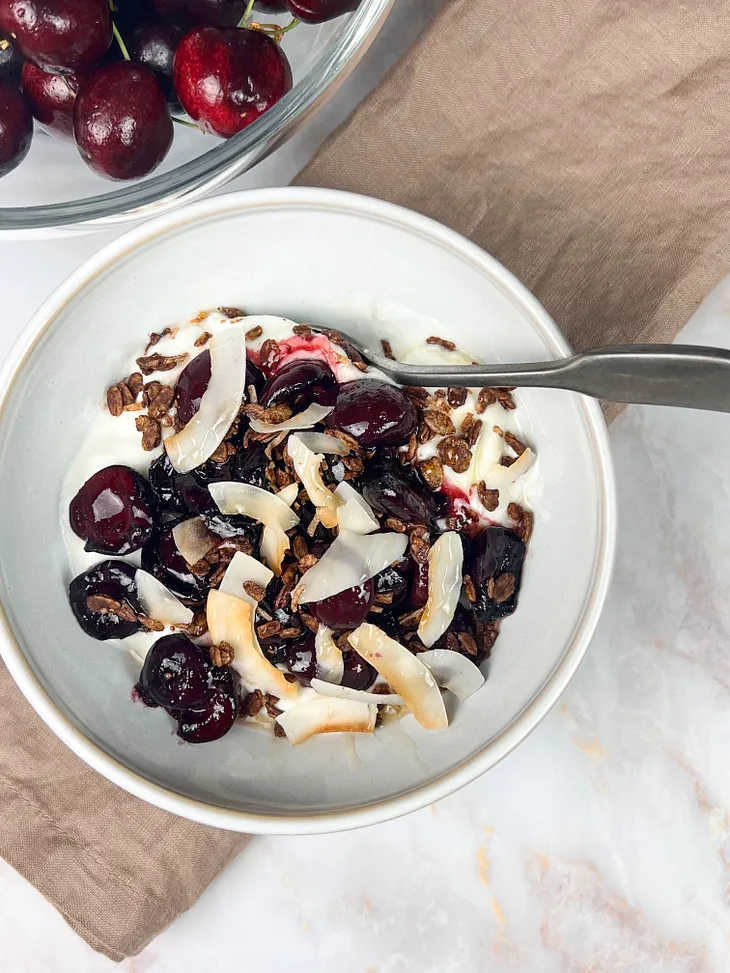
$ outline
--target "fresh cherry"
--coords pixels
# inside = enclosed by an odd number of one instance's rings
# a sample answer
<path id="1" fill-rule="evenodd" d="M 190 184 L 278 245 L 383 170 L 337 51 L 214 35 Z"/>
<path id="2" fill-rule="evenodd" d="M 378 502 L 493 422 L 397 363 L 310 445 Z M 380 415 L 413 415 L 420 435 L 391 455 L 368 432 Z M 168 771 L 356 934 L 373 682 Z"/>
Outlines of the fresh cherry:
<path id="1" fill-rule="evenodd" d="M 308 684 L 317 673 L 316 655 L 314 637 L 310 632 L 298 639 L 289 641 L 286 663 L 287 669 L 303 683 Z"/>
<path id="2" fill-rule="evenodd" d="M 467 558 L 468 572 L 475 585 L 477 600 L 474 607 L 479 618 L 484 621 L 490 621 L 508 615 L 515 611 L 520 584 L 526 548 L 522 540 L 511 530 L 498 526 L 485 528 L 474 536 L 469 545 Z M 495 602 L 488 593 L 490 579 L 497 579 L 504 574 L 511 574 L 514 578 L 514 594 L 500 602 Z"/>
<path id="3" fill-rule="evenodd" d="M 327 364 L 317 359 L 295 359 L 284 363 L 266 383 L 259 398 L 260 404 L 267 408 L 279 404 L 288 404 L 298 412 L 315 403 L 326 406 L 334 406 L 338 395 L 338 385 L 334 374 Z"/>
<path id="4" fill-rule="evenodd" d="M 247 449 L 242 449 L 231 459 L 230 464 L 231 479 L 240 482 L 247 483 L 262 489 L 270 489 L 265 473 L 269 460 L 265 453 L 265 446 L 251 446 Z"/>
<path id="5" fill-rule="evenodd" d="M 347 589 L 328 598 L 310 604 L 309 608 L 316 619 L 321 623 L 335 630 L 354 629 L 363 622 L 375 602 L 375 584 L 370 580 L 361 585 Z"/>
<path id="6" fill-rule="evenodd" d="M 80 153 L 89 166 L 102 175 L 118 180 L 137 178 L 152 172 L 168 154 L 173 138 L 173 127 L 165 96 L 153 72 L 144 66 L 122 60 L 96 69 L 82 85 L 77 96 L 74 113 L 74 134 Z"/>
<path id="7" fill-rule="evenodd" d="M 74 75 L 65 75 L 51 74 L 39 68 L 32 61 L 25 61 L 21 74 L 21 83 L 25 97 L 36 120 L 53 133 L 69 138 L 73 138 L 73 120 L 75 99 L 79 88 L 79 79 Z"/>
<path id="8" fill-rule="evenodd" d="M 56 73 L 71 73 L 87 70 L 94 66 L 109 49 L 112 41 L 112 22 L 108 0 L 0 0 L 0 30 L 11 35 L 21 53 L 40 67 Z"/>
<path id="9" fill-rule="evenodd" d="M 155 9 L 161 20 L 189 26 L 205 25 L 217 27 L 235 27 L 241 22 L 247 6 L 247 0 L 152 0 Z"/>
<path id="10" fill-rule="evenodd" d="M 18 80 L 24 61 L 18 50 L 16 45 L 7 38 L 0 38 L 0 80 Z"/>
<path id="11" fill-rule="evenodd" d="M 211 27 L 197 27 L 185 36 L 178 47 L 174 68 L 174 81 L 180 102 L 187 113 L 207 131 L 227 138 L 244 129 L 282 98 L 292 88 L 292 71 L 286 56 L 277 43 L 261 31 L 245 29 L 222 29 Z"/>
<path id="12" fill-rule="evenodd" d="M 294 17 L 306 23 L 316 24 L 333 19 L 345 13 L 353 11 L 359 6 L 360 0 L 286 0 L 288 8 Z"/>
<path id="13" fill-rule="evenodd" d="M 69 508 L 70 525 L 74 532 L 85 541 L 85 550 L 107 554 L 124 555 L 140 549 L 150 538 L 155 528 L 157 512 L 157 504 L 155 496 L 147 481 L 137 472 L 126 466 L 114 465 L 103 469 L 90 477 L 71 501 Z"/>
<path id="14" fill-rule="evenodd" d="M 175 389 L 175 402 L 179 419 L 182 423 L 187 424 L 198 411 L 201 399 L 207 388 L 211 374 L 211 361 L 210 352 L 206 349 L 195 357 L 185 366 L 178 379 Z"/>
<path id="15" fill-rule="evenodd" d="M 209 701 L 201 707 L 186 709 L 178 714 L 178 736 L 188 743 L 197 744 L 213 742 L 228 733 L 235 723 L 238 713 L 238 699 L 237 695 L 218 690 Z"/>
<path id="16" fill-rule="evenodd" d="M 371 379 L 363 379 L 344 383 L 340 386 L 335 409 L 325 418 L 328 426 L 345 431 L 363 446 L 395 446 L 407 443 L 411 434 L 416 428 L 417 418 L 415 409 L 409 398 L 396 386 Z"/>
<path id="17" fill-rule="evenodd" d="M 210 461 L 188 473 L 179 473 L 172 466 L 166 453 L 162 453 L 149 467 L 150 486 L 164 508 L 172 512 L 188 513 L 194 515 L 217 512 L 217 507 L 208 490 L 208 483 L 231 479 L 228 464 L 217 464 Z"/>
<path id="18" fill-rule="evenodd" d="M 183 28 L 172 24 L 150 24 L 138 27 L 129 37 L 128 48 L 132 59 L 146 66 L 155 74 L 171 109 L 179 109 L 179 103 L 173 81 L 173 66 L 177 47 L 184 34 Z"/>
<path id="19" fill-rule="evenodd" d="M 137 597 L 136 570 L 132 565 L 120 560 L 105 560 L 74 578 L 69 587 L 69 599 L 71 608 L 79 624 L 85 633 L 98 640 L 116 638 L 123 639 L 139 631 L 141 627 L 135 616 L 142 610 Z"/>
<path id="20" fill-rule="evenodd" d="M 158 639 L 147 654 L 140 676 L 141 695 L 145 698 L 150 698 L 168 711 L 172 711 L 201 706 L 211 699 L 217 690 L 212 677 L 213 668 L 205 652 L 184 635 L 172 634 Z"/>
<path id="21" fill-rule="evenodd" d="M 376 670 L 353 649 L 343 651 L 344 673 L 341 685 L 355 690 L 367 690 L 374 682 L 377 676 Z"/>
<path id="22" fill-rule="evenodd" d="M 369 472 L 362 483 L 362 494 L 369 504 L 380 513 L 396 518 L 405 523 L 431 525 L 434 515 L 434 503 L 432 496 L 425 487 L 420 493 L 403 474 L 390 465 L 384 465 Z"/>
<path id="23" fill-rule="evenodd" d="M 208 589 L 206 578 L 192 574 L 176 545 L 173 534 L 174 523 L 170 523 L 150 539 L 142 550 L 142 567 L 156 578 L 178 597 L 188 602 L 199 603 L 205 599 Z"/>
<path id="24" fill-rule="evenodd" d="M 428 596 L 428 564 L 419 562 L 413 560 L 413 570 L 408 595 L 408 606 L 414 609 L 425 606 Z"/>
<path id="25" fill-rule="evenodd" d="M 23 160 L 29 151 L 33 134 L 33 117 L 29 106 L 18 88 L 10 81 L 0 81 L 0 178 L 17 167 Z"/>

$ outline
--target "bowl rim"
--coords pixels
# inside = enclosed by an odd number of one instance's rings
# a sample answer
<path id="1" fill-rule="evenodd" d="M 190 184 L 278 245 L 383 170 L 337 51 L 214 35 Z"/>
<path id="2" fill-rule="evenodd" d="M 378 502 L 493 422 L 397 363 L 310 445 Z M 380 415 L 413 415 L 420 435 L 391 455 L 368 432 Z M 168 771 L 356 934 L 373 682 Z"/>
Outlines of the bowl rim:
<path id="1" fill-rule="evenodd" d="M 102 776 L 149 803 L 199 823 L 233 831 L 266 834 L 317 834 L 348 830 L 389 820 L 423 807 L 450 794 L 487 771 L 513 750 L 545 717 L 571 681 L 595 632 L 611 579 L 616 549 L 617 501 L 607 428 L 598 402 L 577 395 L 591 441 L 602 527 L 595 563 L 593 584 L 581 619 L 562 658 L 536 695 L 509 725 L 483 747 L 452 770 L 409 791 L 359 807 L 304 813 L 261 814 L 218 806 L 181 795 L 151 781 L 111 757 L 70 722 L 44 688 L 22 653 L 0 599 L 0 655 L 18 686 L 37 713 L 62 742 Z M 153 219 L 123 234 L 86 261 L 47 298 L 23 330 L 0 369 L 0 415 L 6 406 L 13 386 L 35 346 L 67 304 L 130 250 L 195 223 L 242 210 L 316 207 L 384 220 L 441 244 L 478 267 L 534 315 L 557 356 L 572 354 L 569 344 L 545 310 L 521 282 L 489 254 L 463 236 L 433 220 L 408 209 L 373 198 L 335 190 L 301 187 L 287 187 L 244 191 L 208 199 Z"/>
<path id="2" fill-rule="evenodd" d="M 357 65 L 385 22 L 396 0 L 361 0 L 360 5 L 350 16 L 338 40 L 324 51 L 304 79 L 251 125 L 227 140 L 215 140 L 205 152 L 167 172 L 88 197 L 38 206 L 0 207 L 0 231 L 16 233 L 49 230 L 98 229 L 140 220 L 164 213 L 214 191 L 262 160 L 294 133 L 344 82 Z"/>

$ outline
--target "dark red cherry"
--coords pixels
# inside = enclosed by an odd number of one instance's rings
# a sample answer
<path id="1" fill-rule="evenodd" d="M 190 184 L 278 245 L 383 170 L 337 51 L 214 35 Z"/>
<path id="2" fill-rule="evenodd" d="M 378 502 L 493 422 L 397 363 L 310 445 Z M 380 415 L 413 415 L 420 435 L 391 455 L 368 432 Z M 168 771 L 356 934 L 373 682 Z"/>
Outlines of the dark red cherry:
<path id="1" fill-rule="evenodd" d="M 36 120 L 53 133 L 68 138 L 73 138 L 73 120 L 75 99 L 79 88 L 79 80 L 74 74 L 66 75 L 51 74 L 39 68 L 32 61 L 25 61 L 21 74 L 21 83 L 25 97 Z"/>
<path id="2" fill-rule="evenodd" d="M 266 476 L 266 469 L 270 461 L 266 455 L 264 446 L 251 446 L 246 448 L 241 448 L 237 454 L 231 459 L 230 464 L 231 479 L 240 482 L 247 483 L 262 489 L 271 489 Z"/>
<path id="3" fill-rule="evenodd" d="M 242 19 L 247 5 L 247 0 L 152 0 L 155 9 L 161 20 L 189 26 L 206 25 L 216 27 L 236 27 Z"/>
<path id="4" fill-rule="evenodd" d="M 342 685 L 352 689 L 361 690 L 367 690 L 374 682 L 377 676 L 376 670 L 353 649 L 343 651 L 344 671 Z"/>
<path id="5" fill-rule="evenodd" d="M 87 70 L 94 66 L 109 49 L 112 39 L 112 23 L 108 0 L 0 0 L 0 31 L 11 35 L 21 53 L 44 69 L 58 73 L 71 73 Z"/>
<path id="6" fill-rule="evenodd" d="M 217 464 L 209 461 L 189 473 L 179 473 L 172 466 L 167 455 L 164 453 L 151 464 L 149 471 L 150 484 L 162 507 L 169 511 L 193 514 L 217 513 L 217 508 L 208 490 L 208 483 L 216 481 L 230 480 L 231 476 L 228 464 Z"/>
<path id="7" fill-rule="evenodd" d="M 142 567 L 156 578 L 178 597 L 186 601 L 198 603 L 205 599 L 208 589 L 207 579 L 191 573 L 184 558 L 178 549 L 173 536 L 174 523 L 171 523 L 151 538 L 142 550 Z"/>
<path id="8" fill-rule="evenodd" d="M 338 385 L 334 374 L 327 364 L 317 359 L 296 359 L 285 362 L 266 383 L 259 398 L 260 403 L 266 408 L 279 404 L 287 404 L 299 412 L 314 403 L 332 407 L 337 400 Z"/>
<path id="9" fill-rule="evenodd" d="M 256 391 L 258 399 L 263 389 L 266 380 L 261 370 L 249 356 L 247 362 L 246 382 L 247 396 L 248 399 L 248 390 L 249 386 L 253 385 Z"/>
<path id="10" fill-rule="evenodd" d="M 234 726 L 238 713 L 238 700 L 237 696 L 218 690 L 210 700 L 201 707 L 186 709 L 178 714 L 178 736 L 186 742 L 194 744 L 209 743 L 221 738 Z"/>
<path id="11" fill-rule="evenodd" d="M 289 641 L 286 663 L 287 669 L 301 681 L 306 684 L 317 675 L 316 655 L 314 637 L 310 632 L 298 639 Z"/>
<path id="12" fill-rule="evenodd" d="M 191 360 L 182 371 L 178 379 L 175 389 L 175 402 L 180 421 L 187 424 L 197 412 L 200 406 L 200 401 L 209 384 L 211 373 L 211 361 L 210 352 L 206 349 Z"/>
<path id="13" fill-rule="evenodd" d="M 139 178 L 152 172 L 165 158 L 173 141 L 173 126 L 165 96 L 153 72 L 144 66 L 125 61 L 108 64 L 96 69 L 81 86 L 76 99 L 74 114 L 74 134 L 80 153 L 89 166 L 100 174 L 116 180 Z"/>
<path id="14" fill-rule="evenodd" d="M 173 68 L 176 49 L 184 33 L 182 28 L 173 24 L 150 24 L 137 27 L 130 35 L 127 46 L 132 59 L 144 65 L 154 73 L 165 95 L 169 106 L 173 109 L 180 108 L 173 81 Z"/>
<path id="15" fill-rule="evenodd" d="M 321 623 L 335 630 L 355 629 L 362 622 L 370 611 L 375 601 L 375 585 L 371 579 L 362 585 L 347 589 L 321 601 L 310 603 L 309 608 L 316 619 Z"/>
<path id="16" fill-rule="evenodd" d="M 330 427 L 342 430 L 352 436 L 363 446 L 393 446 L 406 444 L 417 423 L 416 411 L 409 398 L 396 386 L 371 379 L 362 379 L 345 383 L 340 386 L 335 408 L 327 417 L 326 422 Z"/>
<path id="17" fill-rule="evenodd" d="M 89 478 L 69 504 L 69 521 L 74 532 L 85 541 L 85 550 L 107 554 L 125 555 L 141 548 L 150 538 L 155 528 L 157 505 L 155 495 L 146 480 L 137 472 L 126 466 L 117 465 L 104 468 Z"/>
<path id="18" fill-rule="evenodd" d="M 285 0 L 255 0 L 255 8 L 266 13 L 285 13 L 288 9 Z"/>
<path id="19" fill-rule="evenodd" d="M 140 676 L 140 683 L 144 697 L 149 697 L 168 711 L 172 711 L 201 706 L 213 697 L 216 691 L 212 676 L 212 667 L 205 652 L 184 635 L 174 634 L 158 639 L 147 654 Z"/>
<path id="20" fill-rule="evenodd" d="M 428 593 L 428 564 L 414 561 L 408 595 L 408 606 L 414 609 L 422 607 L 426 604 Z"/>
<path id="21" fill-rule="evenodd" d="M 16 45 L 8 38 L 0 38 L 0 80 L 11 80 L 16 81 L 19 79 L 23 63 L 23 58 L 18 50 Z"/>
<path id="22" fill-rule="evenodd" d="M 105 560 L 74 578 L 69 587 L 69 599 L 72 610 L 79 624 L 85 633 L 96 639 L 125 638 L 139 631 L 142 627 L 135 617 L 142 610 L 137 597 L 136 568 L 122 560 Z"/>
<path id="23" fill-rule="evenodd" d="M 287 6 L 294 17 L 306 23 L 316 24 L 333 19 L 345 13 L 354 11 L 359 6 L 360 0 L 287 0 Z"/>
<path id="24" fill-rule="evenodd" d="M 413 563 L 412 559 L 404 558 L 394 565 L 390 566 L 376 576 L 374 580 L 375 586 L 375 595 L 381 597 L 380 603 L 386 605 L 396 605 L 403 601 L 407 592 Z"/>
<path id="25" fill-rule="evenodd" d="M 174 81 L 180 102 L 191 118 L 207 131 L 228 138 L 247 127 L 283 97 L 292 88 L 292 71 L 285 54 L 276 42 L 259 30 L 197 27 L 185 36 L 178 47 L 174 68 Z"/>
<path id="26" fill-rule="evenodd" d="M 180 475 L 174 469 L 165 451 L 150 465 L 148 473 L 150 485 L 162 508 L 171 512 L 187 513 L 187 508 L 178 490 L 178 483 L 177 479 Z"/>
<path id="27" fill-rule="evenodd" d="M 389 465 L 378 468 L 367 474 L 362 484 L 362 494 L 369 504 L 380 513 L 396 518 L 403 522 L 430 525 L 434 516 L 434 505 L 433 496 L 425 487 L 420 492 L 402 475 Z"/>
<path id="28" fill-rule="evenodd" d="M 26 156 L 30 148 L 33 134 L 33 118 L 30 108 L 17 86 L 12 81 L 0 81 L 0 178 L 17 167 Z"/>
<path id="29" fill-rule="evenodd" d="M 474 536 L 468 545 L 466 562 L 468 566 L 468 572 L 474 583 L 477 597 L 474 607 L 479 618 L 484 621 L 489 621 L 509 615 L 515 610 L 521 579 L 526 548 L 521 539 L 512 531 L 503 527 L 495 526 L 485 528 Z M 490 578 L 496 580 L 505 573 L 513 575 L 515 582 L 514 594 L 502 602 L 495 602 L 488 594 Z"/>

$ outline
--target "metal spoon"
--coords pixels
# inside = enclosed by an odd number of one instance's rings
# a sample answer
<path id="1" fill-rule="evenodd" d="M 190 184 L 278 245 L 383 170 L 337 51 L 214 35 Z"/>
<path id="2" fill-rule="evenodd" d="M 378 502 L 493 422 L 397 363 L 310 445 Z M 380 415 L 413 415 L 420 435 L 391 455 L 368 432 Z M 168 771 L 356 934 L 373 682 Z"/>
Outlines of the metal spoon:
<path id="1" fill-rule="evenodd" d="M 495 387 L 530 386 L 569 390 L 612 402 L 675 406 L 730 413 L 730 351 L 718 348 L 686 345 L 631 345 L 599 348 L 559 360 L 524 364 L 432 366 L 412 365 L 393 360 L 373 351 L 357 339 L 339 330 L 339 334 L 352 344 L 366 362 L 380 369 L 399 384 L 429 387 Z M 326 332 L 330 329 L 309 325 L 316 331 Z"/>

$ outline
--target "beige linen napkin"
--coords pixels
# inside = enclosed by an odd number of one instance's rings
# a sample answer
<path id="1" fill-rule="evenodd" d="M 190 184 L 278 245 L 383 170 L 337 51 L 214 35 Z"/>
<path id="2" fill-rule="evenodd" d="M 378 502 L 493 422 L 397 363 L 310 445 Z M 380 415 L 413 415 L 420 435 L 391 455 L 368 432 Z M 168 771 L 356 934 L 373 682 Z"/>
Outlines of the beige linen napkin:
<path id="1" fill-rule="evenodd" d="M 338 187 L 386 198 L 429 214 L 476 240 L 515 272 L 548 308 L 577 348 L 605 342 L 671 339 L 706 292 L 727 269 L 730 232 L 730 60 L 726 51 L 730 29 L 730 7 L 725 0 L 630 0 L 451 0 L 403 61 L 324 148 L 300 178 L 301 183 Z M 219 870 L 245 843 L 246 838 L 193 825 L 140 803 L 87 769 L 36 718 L 4 670 L 0 669 L 0 854 L 47 896 L 90 944 L 115 959 L 135 953 L 196 899 Z"/>

